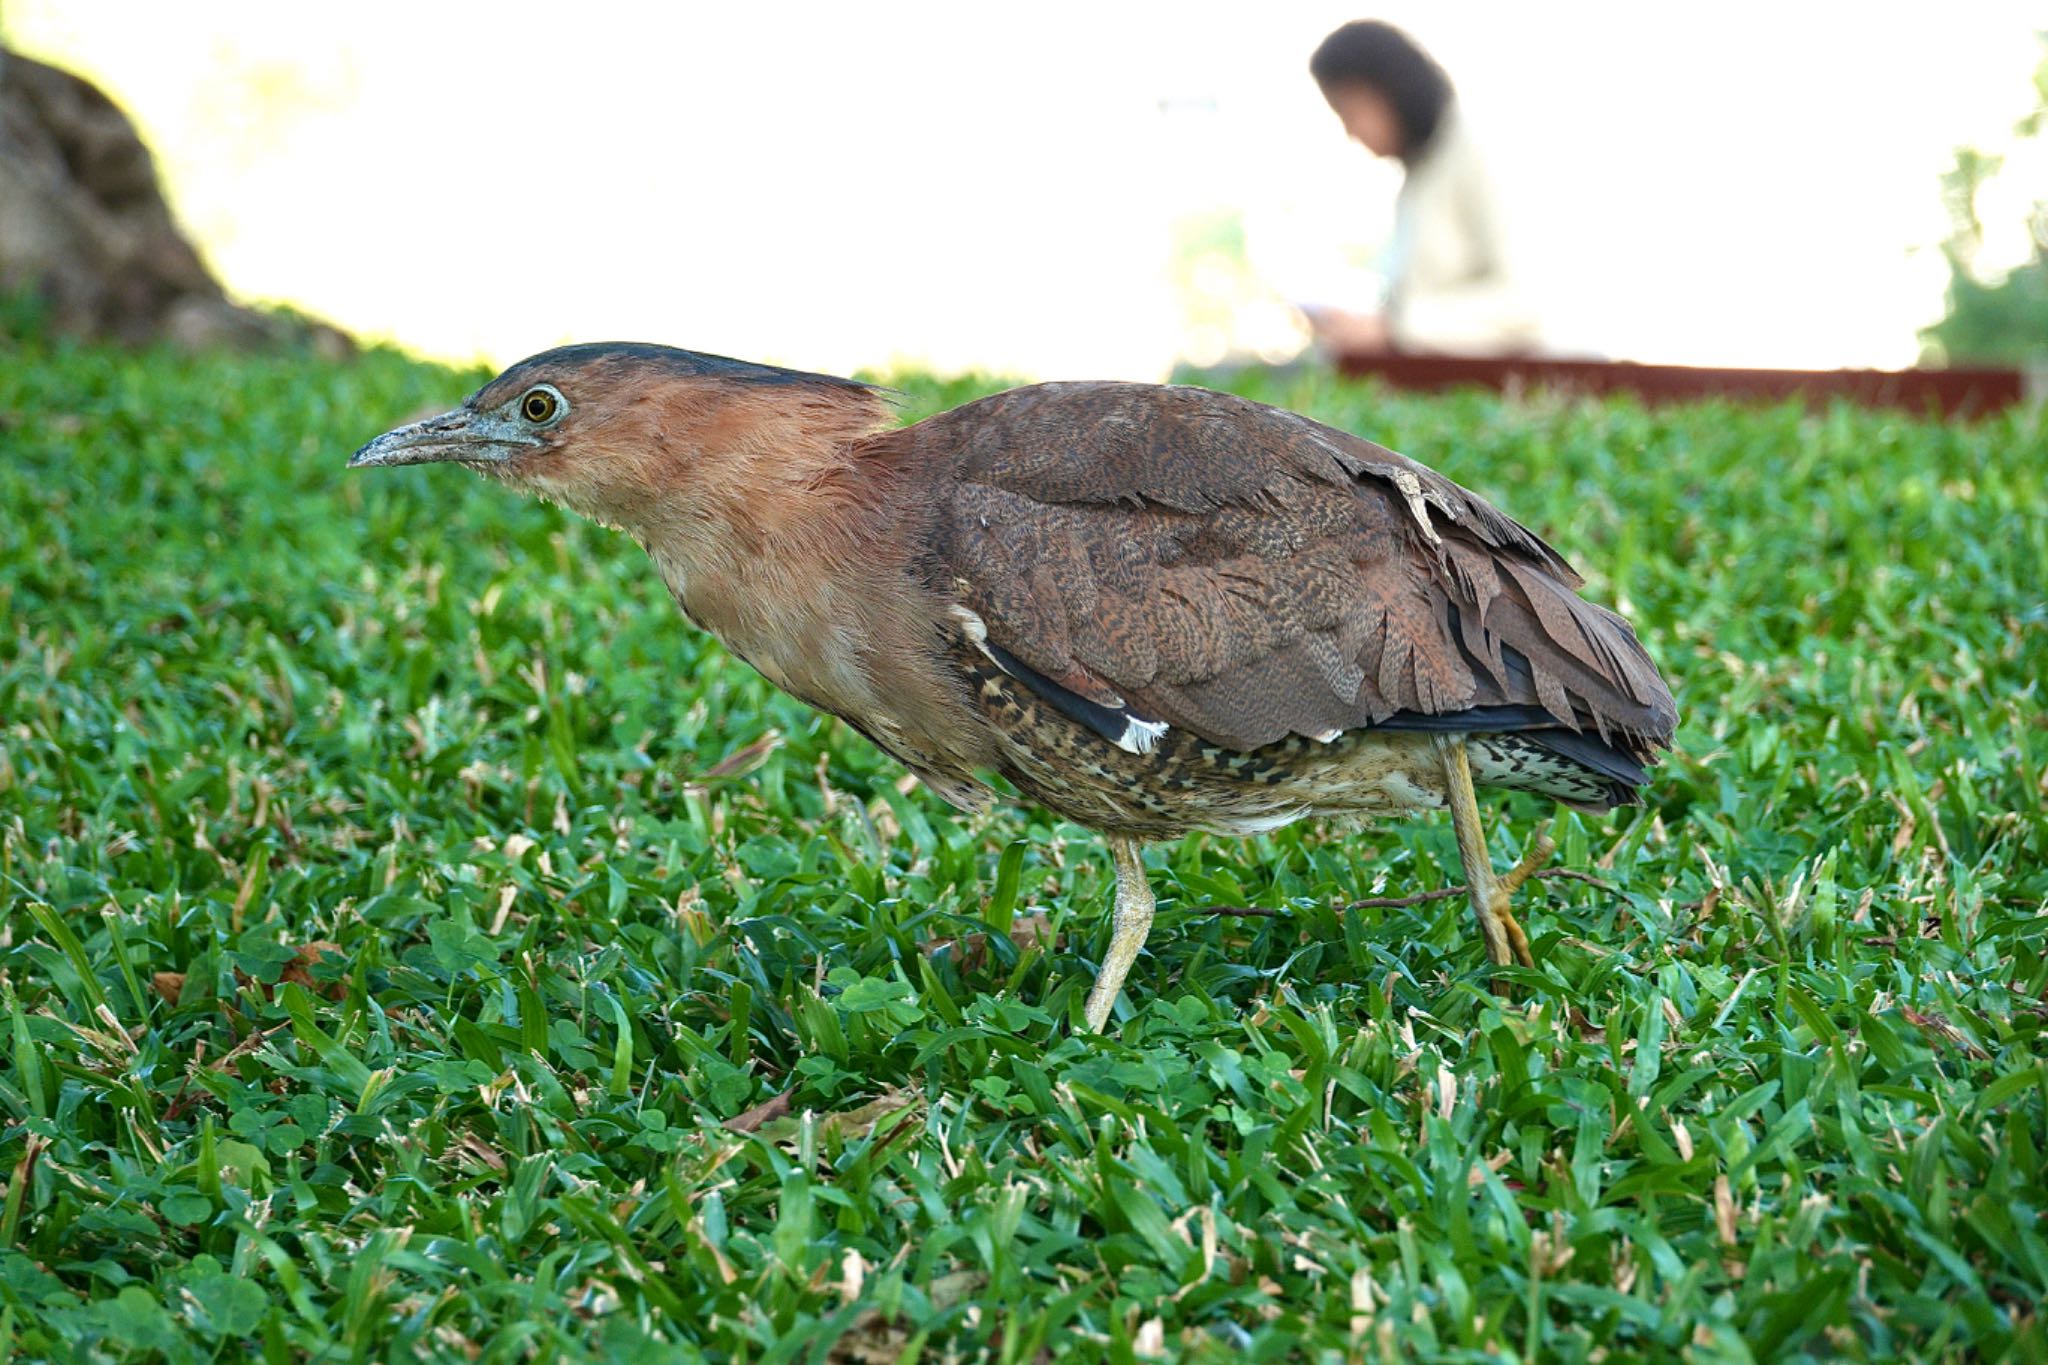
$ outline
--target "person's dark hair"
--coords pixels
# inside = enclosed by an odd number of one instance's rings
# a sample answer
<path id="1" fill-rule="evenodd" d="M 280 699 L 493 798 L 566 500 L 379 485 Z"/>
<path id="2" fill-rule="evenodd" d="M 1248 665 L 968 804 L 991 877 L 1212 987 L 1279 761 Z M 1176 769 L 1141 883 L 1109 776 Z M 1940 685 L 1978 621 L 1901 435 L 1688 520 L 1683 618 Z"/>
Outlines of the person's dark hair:
<path id="1" fill-rule="evenodd" d="M 1349 84 L 1370 86 L 1381 93 L 1390 104 L 1403 132 L 1400 159 L 1411 166 L 1428 146 L 1454 94 L 1447 73 L 1403 31 L 1381 21 L 1352 21 L 1330 33 L 1311 56 L 1310 70 L 1317 83 L 1325 89 Z"/>

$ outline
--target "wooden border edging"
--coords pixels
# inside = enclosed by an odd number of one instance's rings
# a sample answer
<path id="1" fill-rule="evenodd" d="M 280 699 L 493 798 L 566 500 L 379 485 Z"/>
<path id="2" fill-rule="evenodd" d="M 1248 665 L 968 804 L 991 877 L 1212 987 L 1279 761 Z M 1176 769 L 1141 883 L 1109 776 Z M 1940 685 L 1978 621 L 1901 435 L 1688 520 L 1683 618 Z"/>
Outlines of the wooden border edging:
<path id="1" fill-rule="evenodd" d="M 1983 416 L 2021 404 L 2027 396 L 2023 375 L 2019 369 L 1977 368 L 1882 370 L 1804 370 L 1715 368 L 1537 357 L 1488 358 L 1386 354 L 1352 354 L 1336 357 L 1337 370 L 1350 377 L 1376 376 L 1396 389 L 1430 392 L 1472 386 L 1503 393 L 1534 387 L 1595 396 L 1628 393 L 1652 403 L 1720 398 L 1769 404 L 1795 398 L 1817 405 L 1837 398 L 1864 407 L 1893 409 L 1951 419 Z"/>

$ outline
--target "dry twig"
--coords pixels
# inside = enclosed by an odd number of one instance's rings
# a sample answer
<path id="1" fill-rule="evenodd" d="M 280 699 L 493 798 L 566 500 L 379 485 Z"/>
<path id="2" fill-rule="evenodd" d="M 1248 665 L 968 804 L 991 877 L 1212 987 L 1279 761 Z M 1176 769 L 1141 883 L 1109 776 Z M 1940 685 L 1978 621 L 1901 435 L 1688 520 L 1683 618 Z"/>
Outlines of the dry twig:
<path id="1" fill-rule="evenodd" d="M 1349 902 L 1339 907 L 1340 913 L 1369 908 L 1408 908 L 1445 899 L 1462 898 L 1467 895 L 1467 887 L 1460 884 L 1407 896 L 1367 898 Z M 1620 894 L 1620 888 L 1602 878 L 1575 869 L 1559 868 L 1542 868 L 1516 878 L 1514 884 L 1518 885 L 1525 881 L 1557 878 L 1580 881 L 1612 894 Z M 1202 913 L 1243 917 L 1278 917 L 1283 911 L 1267 907 L 1203 907 Z M 1502 878 L 1504 882 L 1515 874 L 1511 871 Z"/>

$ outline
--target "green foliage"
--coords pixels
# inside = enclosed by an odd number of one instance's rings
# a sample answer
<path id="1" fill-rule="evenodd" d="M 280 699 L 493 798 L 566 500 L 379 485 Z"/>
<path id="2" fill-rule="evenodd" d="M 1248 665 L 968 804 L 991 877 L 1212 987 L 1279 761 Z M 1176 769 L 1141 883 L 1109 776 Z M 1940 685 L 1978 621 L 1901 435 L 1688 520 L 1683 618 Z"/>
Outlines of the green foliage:
<path id="1" fill-rule="evenodd" d="M 1922 341 L 1935 347 L 1943 360 L 1958 365 L 2023 365 L 2039 361 L 2048 350 L 2048 251 L 2037 250 L 2035 256 L 1989 283 L 1978 279 L 1957 255 L 1951 253 L 1946 316 L 1921 333 Z"/>
<path id="2" fill-rule="evenodd" d="M 1977 205 L 1980 188 L 2000 171 L 2005 158 L 1972 148 L 1957 148 L 1954 165 L 1943 178 L 1943 191 L 1955 229 L 1943 249 L 1950 271 L 1945 316 L 1919 334 L 1935 358 L 1951 364 L 2029 365 L 2048 357 L 2048 205 L 2037 205 L 2032 224 L 2035 254 L 1996 278 L 1981 278 L 1972 265 L 1984 232 Z M 2038 138 L 2048 120 L 2048 33 L 2043 33 L 2043 55 L 2034 75 L 2035 106 L 2013 126 L 2020 139 Z"/>
<path id="3" fill-rule="evenodd" d="M 2048 441 L 2019 417 L 1949 428 L 1881 414 L 1404 398 L 1314 377 L 1247 385 L 1432 462 L 1551 536 L 1635 622 L 1676 683 L 1686 720 L 1644 809 L 1598 819 L 1508 803 L 1494 845 L 1504 864 L 1536 820 L 1556 814 L 1562 861 L 1605 882 L 1547 881 L 1522 907 L 1542 965 L 1497 999 L 1460 902 L 1342 911 L 1349 899 L 1436 889 L 1458 875 L 1446 825 L 1189 841 L 1149 853 L 1162 913 L 1110 1039 L 1074 1036 L 1112 878 L 1092 838 L 1028 811 L 960 822 L 853 735 L 774 691 L 682 623 L 629 543 L 450 469 L 344 473 L 352 446 L 478 380 L 376 352 L 351 362 L 139 356 L 24 341 L 0 368 L 0 1355 L 115 1360 L 407 1358 L 821 1360 L 1105 1358 L 1988 1358 L 2044 1356 L 2048 839 L 2043 701 Z M 974 388 L 905 378 L 912 416 Z M 788 1092 L 747 1134 L 723 1123 Z"/>
<path id="4" fill-rule="evenodd" d="M 41 337 L 47 333 L 49 326 L 49 308 L 47 299 L 36 288 L 23 287 L 0 287 L 0 357 L 7 356 L 14 344 L 23 339 Z"/>

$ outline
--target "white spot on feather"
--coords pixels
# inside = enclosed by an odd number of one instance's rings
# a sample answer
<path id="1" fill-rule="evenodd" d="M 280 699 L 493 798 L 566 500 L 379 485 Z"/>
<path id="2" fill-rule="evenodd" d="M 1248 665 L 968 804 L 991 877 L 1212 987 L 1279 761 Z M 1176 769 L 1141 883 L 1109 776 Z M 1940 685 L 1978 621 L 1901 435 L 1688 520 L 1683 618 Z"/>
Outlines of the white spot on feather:
<path id="1" fill-rule="evenodd" d="M 1397 469 L 1390 471 L 1390 476 L 1403 497 L 1411 514 L 1418 523 L 1427 541 L 1433 545 L 1441 545 L 1441 540 L 1433 526 L 1429 512 L 1429 502 L 1420 480 L 1411 470 Z"/>
<path id="2" fill-rule="evenodd" d="M 1141 755 L 1149 753 L 1166 734 L 1170 728 L 1167 723 L 1144 720 L 1138 717 L 1126 714 L 1125 727 L 1121 735 L 1114 741 L 1118 747 L 1128 752 Z"/>
<path id="3" fill-rule="evenodd" d="M 1458 508 L 1434 489 L 1426 489 L 1418 475 L 1402 462 L 1389 467 L 1376 460 L 1367 465 L 1374 476 L 1387 478 L 1394 484 L 1429 544 L 1440 547 L 1441 540 L 1432 523 L 1430 509 L 1432 505 L 1455 524 L 1461 520 Z M 1348 469 L 1356 458 L 1344 452 L 1320 434 L 1314 434 L 1316 443 L 1336 457 L 1341 465 Z M 1393 459 L 1401 462 L 1403 458 L 1396 454 Z"/>
<path id="4" fill-rule="evenodd" d="M 963 605 L 956 604 L 949 609 L 950 617 L 959 624 L 963 636 L 970 642 L 978 646 L 984 645 L 987 639 L 987 630 L 985 622 L 978 614 Z"/>
<path id="5" fill-rule="evenodd" d="M 1259 814 L 1228 817 L 1218 823 L 1230 834 L 1248 836 L 1270 832 L 1295 822 L 1308 814 L 1307 807 L 1293 807 Z"/>

